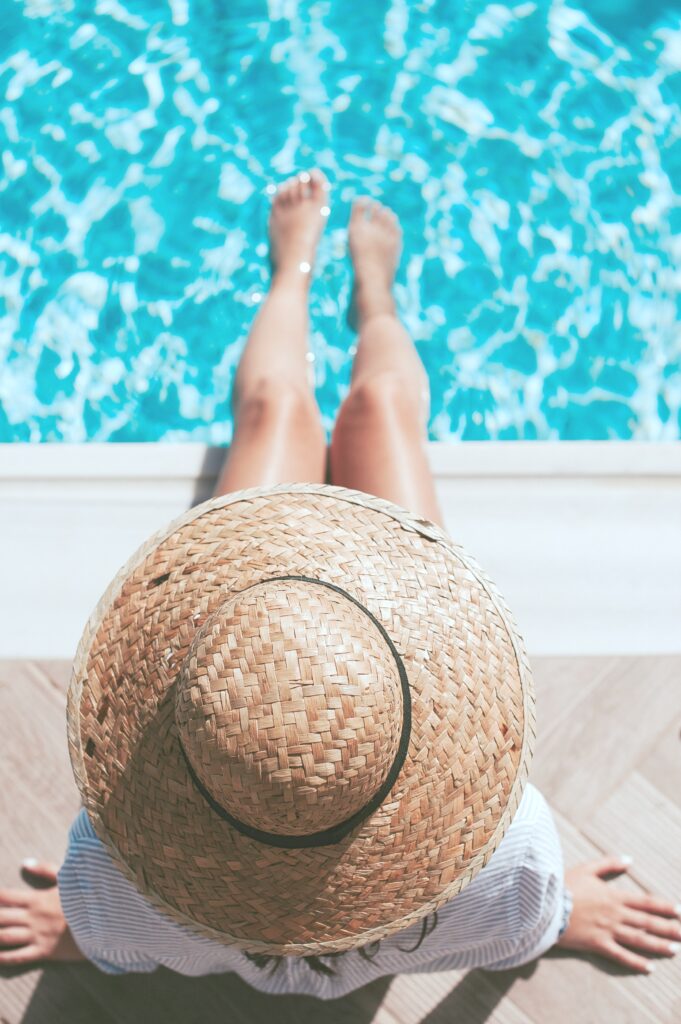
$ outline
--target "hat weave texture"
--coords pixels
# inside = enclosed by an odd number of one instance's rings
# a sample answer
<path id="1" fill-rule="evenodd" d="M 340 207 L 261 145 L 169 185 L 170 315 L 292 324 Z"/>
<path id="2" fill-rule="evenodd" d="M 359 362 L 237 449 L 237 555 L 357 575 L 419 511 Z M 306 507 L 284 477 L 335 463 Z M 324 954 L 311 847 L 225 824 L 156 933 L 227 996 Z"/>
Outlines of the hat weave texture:
<path id="1" fill-rule="evenodd" d="M 148 540 L 117 574 L 94 611 L 81 637 L 69 690 L 68 727 L 71 761 L 89 818 L 121 868 L 150 902 L 196 933 L 251 951 L 303 955 L 352 949 L 405 928 L 456 895 L 484 866 L 497 848 L 522 796 L 534 742 L 534 701 L 530 670 L 521 637 L 495 587 L 470 557 L 438 527 L 382 499 L 331 485 L 287 484 L 223 495 L 195 507 Z"/>

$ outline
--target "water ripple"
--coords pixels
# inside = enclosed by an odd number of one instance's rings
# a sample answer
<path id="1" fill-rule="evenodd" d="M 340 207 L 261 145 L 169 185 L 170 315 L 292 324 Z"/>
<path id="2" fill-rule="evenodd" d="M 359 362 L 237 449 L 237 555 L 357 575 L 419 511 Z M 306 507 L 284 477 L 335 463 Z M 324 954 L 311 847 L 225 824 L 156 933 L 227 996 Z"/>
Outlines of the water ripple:
<path id="1" fill-rule="evenodd" d="M 346 227 L 351 200 L 364 192 L 388 202 L 401 217 L 406 240 L 396 291 L 401 313 L 429 370 L 432 390 L 432 438 L 599 438 L 678 439 L 681 433 L 681 337 L 678 317 L 681 276 L 681 20 L 676 2 L 640 4 L 595 0 L 585 9 L 561 0 L 507 4 L 445 0 L 365 0 L 352 11 L 339 1 L 202 4 L 194 0 L 10 0 L 0 10 L 1 171 L 0 186 L 0 440 L 198 440 L 225 444 L 232 435 L 227 400 L 247 331 L 268 284 L 266 187 L 296 170 L 318 163 L 333 182 L 333 207 L 313 286 L 311 346 L 319 402 L 328 428 L 346 391 L 356 341 L 344 319 L 350 288 Z"/>

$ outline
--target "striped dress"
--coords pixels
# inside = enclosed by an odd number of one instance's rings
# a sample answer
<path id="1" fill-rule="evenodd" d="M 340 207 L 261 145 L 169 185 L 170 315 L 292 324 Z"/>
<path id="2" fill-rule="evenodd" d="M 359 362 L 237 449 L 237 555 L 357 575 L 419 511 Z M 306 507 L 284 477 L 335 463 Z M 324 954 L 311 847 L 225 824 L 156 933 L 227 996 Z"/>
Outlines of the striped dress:
<path id="1" fill-rule="evenodd" d="M 411 951 L 422 933 L 422 921 L 382 940 L 371 963 L 353 951 L 323 960 L 337 973 L 328 976 L 316 973 L 302 957 L 286 956 L 274 971 L 257 967 L 239 950 L 195 933 L 150 905 L 117 868 L 82 810 L 71 827 L 66 858 L 58 874 L 58 884 L 64 913 L 75 940 L 85 956 L 106 973 L 149 972 L 162 965 L 182 974 L 195 976 L 221 972 L 236 972 L 251 986 L 268 993 L 313 995 L 322 999 L 338 998 L 382 976 L 404 973 L 421 973 L 482 967 L 497 970 L 517 966 L 538 957 L 555 943 L 570 913 L 570 896 L 564 886 L 561 848 L 552 815 L 543 796 L 528 783 L 513 821 L 489 862 L 462 892 L 439 909 L 437 926 L 427 934 L 418 949 Z"/>

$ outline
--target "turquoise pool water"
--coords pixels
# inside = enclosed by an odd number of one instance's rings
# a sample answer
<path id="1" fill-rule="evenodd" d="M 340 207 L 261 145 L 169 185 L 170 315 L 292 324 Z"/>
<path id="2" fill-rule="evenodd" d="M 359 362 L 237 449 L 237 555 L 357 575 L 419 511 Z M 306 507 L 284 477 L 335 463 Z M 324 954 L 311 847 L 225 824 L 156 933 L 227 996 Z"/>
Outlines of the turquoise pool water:
<path id="1" fill-rule="evenodd" d="M 0 440 L 196 440 L 225 444 L 232 434 L 227 399 L 239 355 L 269 276 L 265 240 L 268 185 L 317 162 L 333 182 L 333 206 L 313 285 L 311 349 L 320 405 L 328 427 L 347 388 L 355 339 L 344 320 L 350 285 L 345 226 L 352 198 L 366 192 L 392 205 L 404 224 L 405 246 L 397 291 L 400 308 L 431 376 L 433 439 L 675 439 L 680 436 L 681 342 L 678 323 L 681 268 L 681 6 L 656 0 L 522 0 L 514 5 L 453 0 L 342 0 L 246 2 L 239 0 L 4 0 L 0 6 L 0 283 Z"/>

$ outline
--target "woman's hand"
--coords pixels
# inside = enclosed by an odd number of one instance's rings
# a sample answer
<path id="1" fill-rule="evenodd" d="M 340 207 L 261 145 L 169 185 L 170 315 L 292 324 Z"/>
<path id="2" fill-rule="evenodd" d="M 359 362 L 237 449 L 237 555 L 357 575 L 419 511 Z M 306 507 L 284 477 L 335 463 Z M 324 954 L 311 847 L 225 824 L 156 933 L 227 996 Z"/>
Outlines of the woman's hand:
<path id="1" fill-rule="evenodd" d="M 25 861 L 23 865 L 23 873 L 43 888 L 0 889 L 0 966 L 28 965 L 41 960 L 76 961 L 85 959 L 72 937 L 62 910 L 57 884 L 57 867 L 51 864 Z"/>
<path id="2" fill-rule="evenodd" d="M 603 879 L 605 875 L 620 874 L 627 870 L 631 861 L 627 858 L 607 858 L 580 865 L 566 872 L 566 885 L 573 897 L 573 908 L 568 925 L 557 945 L 565 948 L 598 953 L 638 972 L 651 972 L 655 967 L 654 961 L 639 953 L 667 956 L 674 955 L 681 946 L 681 906 L 675 906 L 670 902 L 647 894 L 622 891 L 609 886 Z"/>

